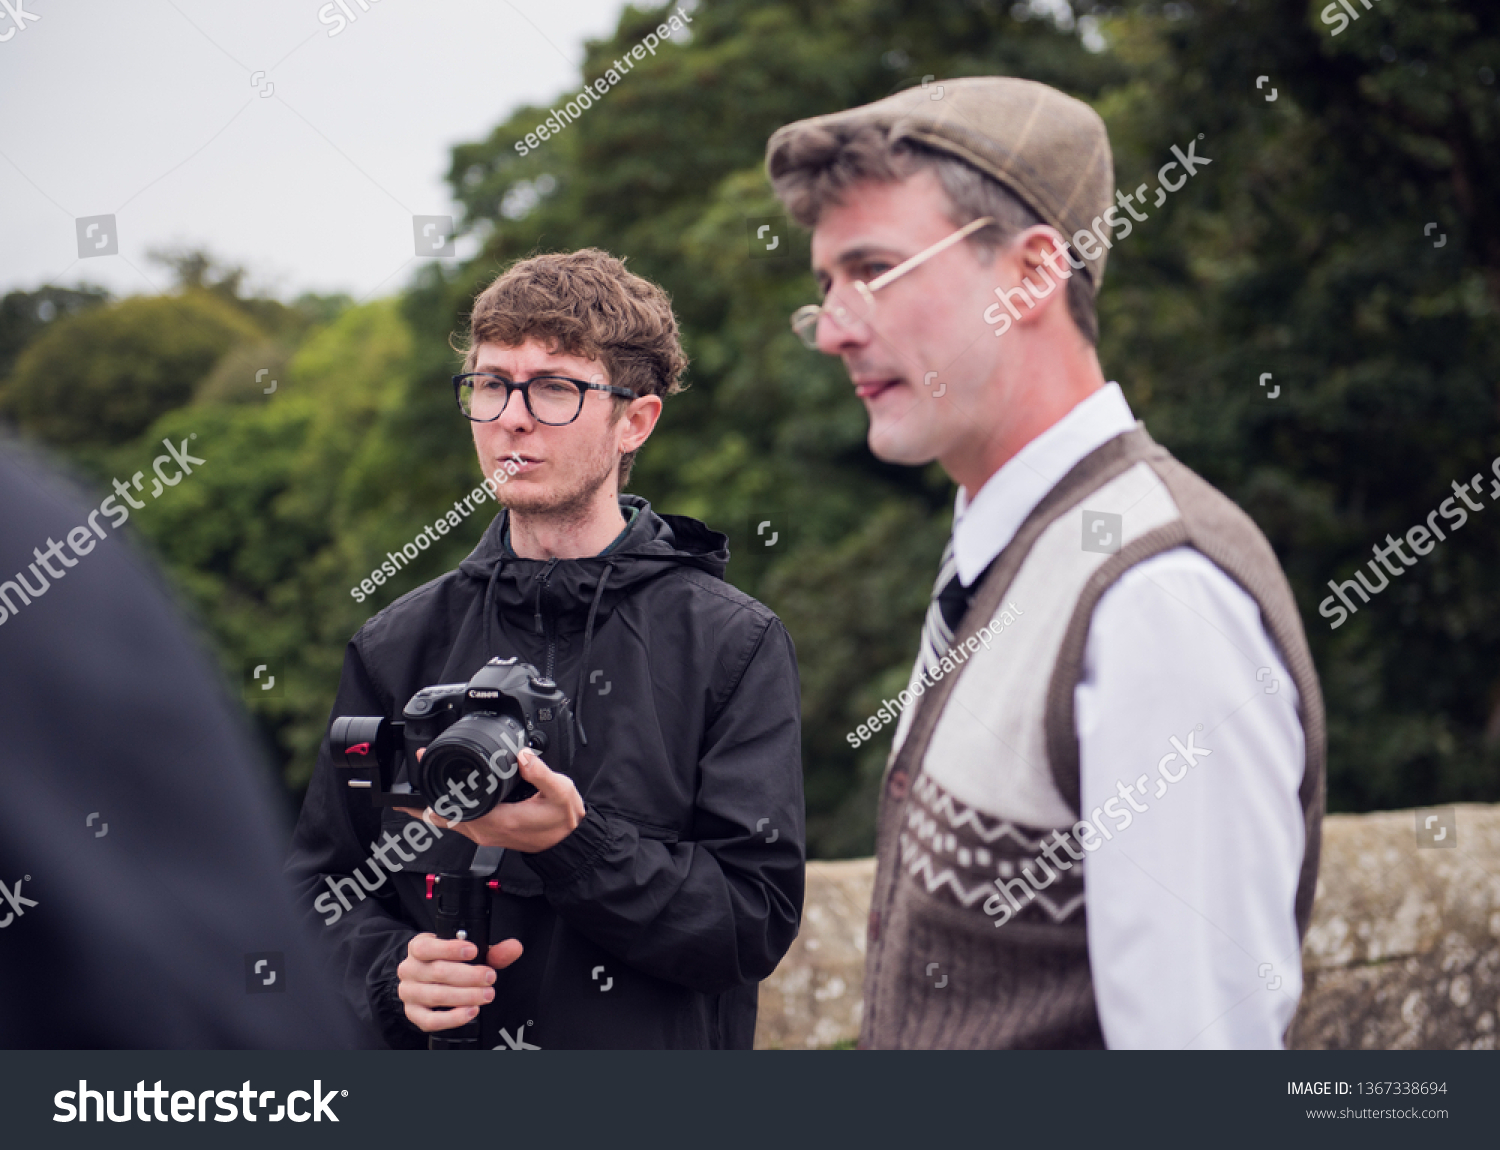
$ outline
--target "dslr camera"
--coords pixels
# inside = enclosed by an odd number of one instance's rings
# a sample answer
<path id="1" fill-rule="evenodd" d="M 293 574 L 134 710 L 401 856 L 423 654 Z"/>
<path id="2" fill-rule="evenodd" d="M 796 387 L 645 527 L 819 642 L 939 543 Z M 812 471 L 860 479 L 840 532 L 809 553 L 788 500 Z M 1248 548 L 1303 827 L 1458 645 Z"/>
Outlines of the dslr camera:
<path id="1" fill-rule="evenodd" d="M 421 689 L 407 702 L 399 721 L 377 716 L 338 716 L 332 723 L 330 739 L 334 753 L 343 757 L 349 789 L 368 792 L 372 806 L 432 807 L 445 796 L 459 811 L 456 822 L 480 818 L 500 803 L 520 801 L 536 791 L 519 777 L 518 752 L 528 747 L 544 758 L 551 769 L 568 772 L 574 756 L 574 722 L 570 701 L 560 688 L 531 665 L 513 658 L 493 658 L 466 683 L 436 685 Z"/>

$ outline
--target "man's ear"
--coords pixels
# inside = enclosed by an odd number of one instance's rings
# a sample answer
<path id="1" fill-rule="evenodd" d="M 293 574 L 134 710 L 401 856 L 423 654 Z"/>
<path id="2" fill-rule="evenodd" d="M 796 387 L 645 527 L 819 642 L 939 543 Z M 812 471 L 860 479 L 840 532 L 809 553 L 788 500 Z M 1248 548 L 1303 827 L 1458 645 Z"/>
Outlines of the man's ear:
<path id="1" fill-rule="evenodd" d="M 657 423 L 663 406 L 661 398 L 656 395 L 644 395 L 631 400 L 626 406 L 619 420 L 621 428 L 620 451 L 626 454 L 636 451 L 646 442 Z"/>
<path id="2" fill-rule="evenodd" d="M 1066 284 L 1074 273 L 1069 260 L 1066 242 L 1058 231 L 1047 225 L 1037 225 L 1020 232 L 1002 254 L 998 265 L 1015 278 L 1016 288 L 1012 290 L 1010 309 L 1019 324 L 1026 325 L 1036 322 L 1055 301 L 1066 310 Z"/>

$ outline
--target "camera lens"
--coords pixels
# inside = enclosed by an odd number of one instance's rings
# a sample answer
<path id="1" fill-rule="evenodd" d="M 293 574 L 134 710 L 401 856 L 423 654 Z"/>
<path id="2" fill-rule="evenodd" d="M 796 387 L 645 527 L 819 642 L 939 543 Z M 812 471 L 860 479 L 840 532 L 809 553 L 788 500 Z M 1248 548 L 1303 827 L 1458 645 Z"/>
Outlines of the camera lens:
<path id="1" fill-rule="evenodd" d="M 525 729 L 512 716 L 487 714 L 471 714 L 458 720 L 431 743 L 416 766 L 418 791 L 434 800 L 445 793 L 455 800 L 462 812 L 460 819 L 466 821 L 481 817 L 524 785 L 519 775 L 518 752 L 527 745 Z"/>

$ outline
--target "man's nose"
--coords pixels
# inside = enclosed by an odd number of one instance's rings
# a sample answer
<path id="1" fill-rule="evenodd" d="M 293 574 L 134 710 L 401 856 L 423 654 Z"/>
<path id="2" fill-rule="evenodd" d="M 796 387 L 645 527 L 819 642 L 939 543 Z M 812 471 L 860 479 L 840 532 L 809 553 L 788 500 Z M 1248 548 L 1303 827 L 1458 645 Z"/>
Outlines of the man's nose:
<path id="1" fill-rule="evenodd" d="M 534 420 L 526 404 L 524 395 L 518 388 L 508 393 L 505 404 L 495 421 L 508 428 L 523 429 L 530 427 Z"/>
<path id="2" fill-rule="evenodd" d="M 845 286 L 828 293 L 826 298 L 829 309 L 820 314 L 816 331 L 816 342 L 819 351 L 825 354 L 837 355 L 866 346 L 874 335 L 868 318 L 862 318 L 861 313 L 865 310 L 849 286 Z M 831 312 L 837 309 L 841 318 L 835 318 Z"/>
<path id="3" fill-rule="evenodd" d="M 819 352 L 830 355 L 838 355 L 863 347 L 871 341 L 872 333 L 868 323 L 858 320 L 851 315 L 843 323 L 824 312 L 818 319 L 816 342 Z"/>

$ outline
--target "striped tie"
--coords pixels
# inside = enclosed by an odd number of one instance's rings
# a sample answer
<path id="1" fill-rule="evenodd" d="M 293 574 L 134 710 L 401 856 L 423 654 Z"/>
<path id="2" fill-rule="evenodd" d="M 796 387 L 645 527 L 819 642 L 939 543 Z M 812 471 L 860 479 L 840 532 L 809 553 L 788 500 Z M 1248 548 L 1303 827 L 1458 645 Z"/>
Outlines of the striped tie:
<path id="1" fill-rule="evenodd" d="M 929 679 L 937 675 L 942 657 L 950 652 L 956 630 L 968 607 L 970 593 L 960 582 L 951 536 L 944 551 L 922 632 L 918 670 L 918 674 L 926 673 Z"/>

